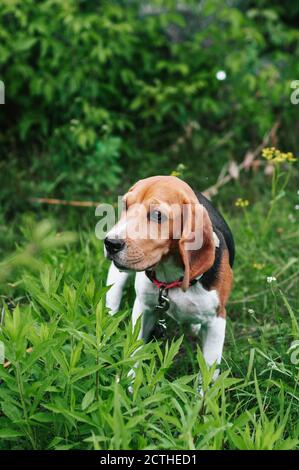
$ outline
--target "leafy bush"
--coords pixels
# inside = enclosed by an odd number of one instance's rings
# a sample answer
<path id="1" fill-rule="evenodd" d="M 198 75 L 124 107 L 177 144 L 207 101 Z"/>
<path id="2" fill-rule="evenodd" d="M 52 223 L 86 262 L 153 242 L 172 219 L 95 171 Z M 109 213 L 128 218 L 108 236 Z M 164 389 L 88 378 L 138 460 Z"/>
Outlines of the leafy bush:
<path id="1" fill-rule="evenodd" d="M 111 318 L 103 307 L 102 291 L 96 292 L 94 280 L 86 277 L 79 283 L 71 285 L 65 281 L 60 291 L 61 277 L 57 272 L 46 269 L 41 275 L 40 282 L 26 276 L 25 281 L 32 297 L 32 307 L 16 308 L 12 314 L 7 311 L 4 330 L 1 336 L 12 364 L 8 370 L 0 368 L 1 387 L 0 448 L 67 449 L 140 449 L 148 447 L 159 449 L 221 449 L 224 445 L 239 449 L 287 449 L 296 447 L 298 441 L 294 438 L 286 438 L 286 426 L 290 412 L 290 408 L 269 420 L 263 406 L 258 382 L 255 378 L 257 400 L 261 407 L 258 413 L 255 406 L 249 409 L 243 402 L 234 410 L 229 400 L 251 386 L 238 379 L 230 378 L 228 371 L 222 374 L 213 385 L 211 381 L 214 370 L 208 371 L 199 351 L 197 359 L 203 378 L 205 397 L 200 399 L 197 390 L 197 374 L 186 375 L 170 380 L 167 372 L 179 350 L 183 337 L 173 341 L 162 349 L 158 342 L 144 346 L 132 359 L 131 355 L 140 345 L 137 336 L 138 328 L 132 336 L 130 321 L 124 329 L 119 326 L 126 316 L 127 311 Z M 136 359 L 140 360 L 132 397 L 127 390 L 129 385 L 127 374 Z M 33 346 L 33 351 L 23 354 L 29 341 Z M 280 399 L 283 404 L 283 393 Z"/>
<path id="2" fill-rule="evenodd" d="M 0 6 L 0 57 L 1 77 L 6 85 L 6 115 L 1 113 L 1 145 L 8 160 L 12 150 L 18 154 L 30 190 L 45 195 L 54 191 L 69 197 L 75 194 L 94 195 L 95 190 L 105 193 L 129 176 L 133 180 L 155 173 L 168 173 L 180 162 L 187 164 L 190 180 L 205 186 L 207 175 L 219 172 L 224 163 L 233 158 L 238 159 L 250 146 L 256 144 L 277 119 L 281 120 L 283 129 L 281 146 L 296 151 L 293 127 L 298 125 L 298 112 L 290 102 L 290 81 L 298 77 L 298 30 L 285 19 L 297 14 L 295 10 L 263 1 L 249 2 L 233 1 L 230 6 L 220 0 L 187 1 L 180 6 L 175 0 L 142 3 L 135 1 L 88 2 L 84 0 L 9 1 L 3 0 Z M 217 81 L 216 72 L 222 69 L 226 72 L 227 80 Z"/>

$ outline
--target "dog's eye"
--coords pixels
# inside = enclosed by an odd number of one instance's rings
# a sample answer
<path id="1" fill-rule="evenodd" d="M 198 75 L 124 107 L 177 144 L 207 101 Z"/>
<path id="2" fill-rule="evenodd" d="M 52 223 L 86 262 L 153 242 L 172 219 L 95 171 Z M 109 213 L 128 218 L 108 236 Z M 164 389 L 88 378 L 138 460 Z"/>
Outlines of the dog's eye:
<path id="1" fill-rule="evenodd" d="M 148 215 L 149 220 L 151 220 L 155 222 L 159 223 L 163 222 L 166 218 L 166 217 L 162 212 L 158 210 L 151 211 Z"/>

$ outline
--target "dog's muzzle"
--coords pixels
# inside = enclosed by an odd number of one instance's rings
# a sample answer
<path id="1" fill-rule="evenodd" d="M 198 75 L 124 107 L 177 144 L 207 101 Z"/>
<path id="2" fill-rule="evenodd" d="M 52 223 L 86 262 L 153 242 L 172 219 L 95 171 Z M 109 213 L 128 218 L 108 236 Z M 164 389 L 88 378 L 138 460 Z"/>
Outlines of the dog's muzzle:
<path id="1" fill-rule="evenodd" d="M 114 255 L 119 252 L 123 249 L 125 245 L 125 241 L 122 239 L 116 238 L 112 238 L 106 237 L 104 241 L 105 246 L 108 255 Z"/>

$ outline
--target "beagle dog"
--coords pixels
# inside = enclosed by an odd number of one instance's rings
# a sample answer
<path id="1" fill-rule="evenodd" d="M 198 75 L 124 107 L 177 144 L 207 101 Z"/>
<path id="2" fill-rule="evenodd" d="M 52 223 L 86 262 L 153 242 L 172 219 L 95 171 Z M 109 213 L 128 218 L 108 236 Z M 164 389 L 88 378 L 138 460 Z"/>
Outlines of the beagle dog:
<path id="1" fill-rule="evenodd" d="M 123 198 L 123 207 L 120 220 L 108 233 L 104 241 L 106 257 L 113 261 L 108 272 L 107 285 L 112 285 L 106 296 L 106 305 L 112 314 L 118 311 L 124 286 L 131 270 L 136 272 L 135 283 L 136 297 L 133 308 L 133 328 L 142 314 L 140 337 L 147 342 L 156 322 L 164 315 L 169 315 L 179 323 L 190 327 L 191 332 L 197 337 L 202 333 L 202 351 L 207 365 L 220 364 L 225 336 L 226 314 L 226 304 L 232 287 L 233 277 L 232 269 L 235 251 L 232 233 L 222 216 L 202 194 L 194 192 L 187 183 L 174 176 L 155 176 L 138 181 Z"/>

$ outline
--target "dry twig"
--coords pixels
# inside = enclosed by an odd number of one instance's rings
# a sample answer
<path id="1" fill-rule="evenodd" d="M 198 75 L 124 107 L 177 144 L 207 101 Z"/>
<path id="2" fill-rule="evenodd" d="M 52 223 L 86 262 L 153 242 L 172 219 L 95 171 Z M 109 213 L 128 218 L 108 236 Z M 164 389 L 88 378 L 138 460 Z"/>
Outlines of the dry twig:
<path id="1" fill-rule="evenodd" d="M 220 177 L 214 185 L 206 189 L 203 193 L 206 197 L 211 198 L 217 194 L 219 189 L 233 179 L 235 174 L 239 175 L 241 171 L 249 168 L 260 153 L 262 149 L 268 145 L 270 141 L 273 142 L 275 141 L 277 131 L 281 122 L 276 121 L 270 131 L 264 136 L 263 140 L 259 146 L 255 150 L 251 152 L 247 152 L 242 162 L 238 165 L 236 164 L 235 172 L 229 172 L 229 169 Z"/>
<path id="2" fill-rule="evenodd" d="M 45 204 L 58 205 L 64 205 L 80 207 L 95 207 L 99 205 L 100 204 L 99 202 L 89 201 L 75 201 L 71 200 L 71 201 L 61 199 L 43 198 L 29 198 L 30 202 L 37 203 Z"/>

